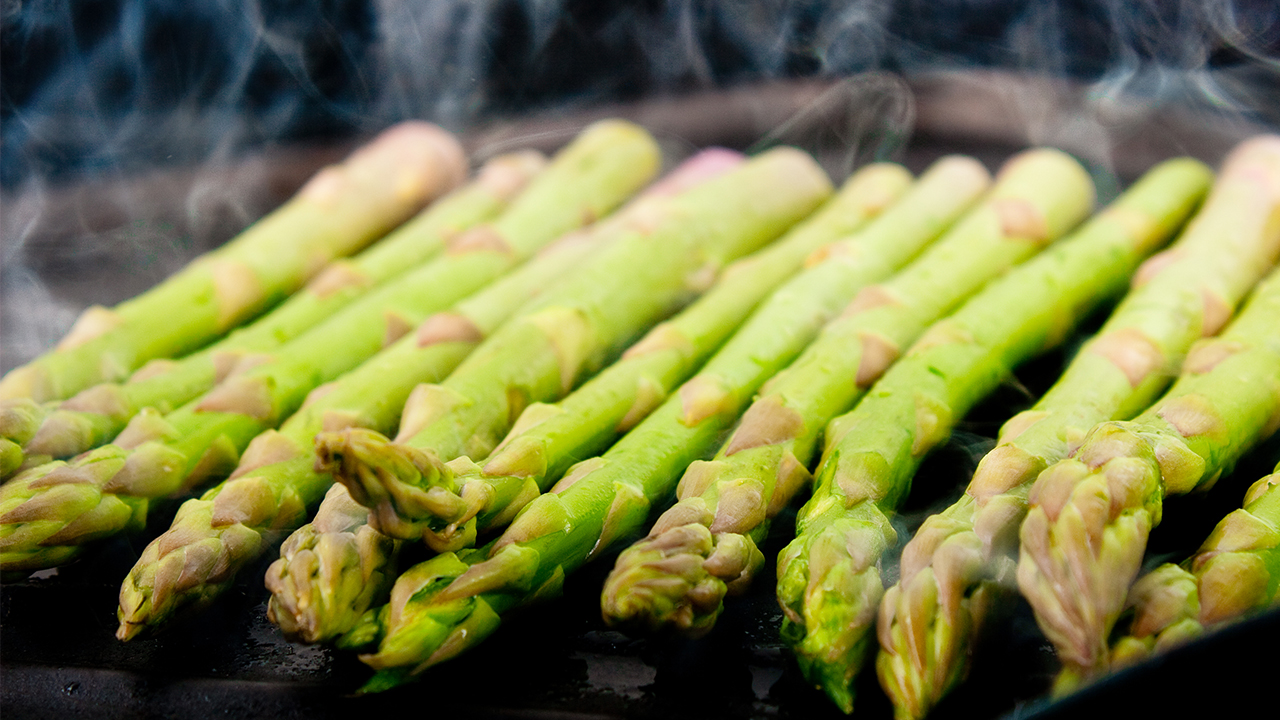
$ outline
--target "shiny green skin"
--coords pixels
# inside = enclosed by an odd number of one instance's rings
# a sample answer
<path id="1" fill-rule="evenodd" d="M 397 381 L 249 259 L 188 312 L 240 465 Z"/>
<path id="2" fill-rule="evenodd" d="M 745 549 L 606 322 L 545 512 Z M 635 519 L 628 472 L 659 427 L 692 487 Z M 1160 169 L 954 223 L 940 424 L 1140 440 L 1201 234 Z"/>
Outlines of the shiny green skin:
<path id="1" fill-rule="evenodd" d="M 369 612 L 343 643 L 356 648 L 378 642 L 378 652 L 361 658 L 379 671 L 364 690 L 385 690 L 483 640 L 498 627 L 501 614 L 524 604 L 558 594 L 565 576 L 616 544 L 630 539 L 643 525 L 651 507 L 669 498 L 679 477 L 691 463 L 710 454 L 764 382 L 799 355 L 826 322 L 845 305 L 859 288 L 891 275 L 894 261 L 869 254 L 834 253 L 778 288 L 690 381 L 599 457 L 585 460 L 570 468 L 555 487 L 526 505 L 500 538 L 485 548 L 445 553 L 410 569 L 398 580 L 389 604 Z"/>
<path id="2" fill-rule="evenodd" d="M 66 343 L 0 378 L 0 399 L 28 397 L 40 402 L 65 398 L 101 382 L 118 382 L 150 359 L 177 357 L 204 345 L 291 295 L 322 264 L 361 249 L 417 211 L 427 199 L 456 185 L 465 169 L 461 148 L 454 139 L 426 123 L 406 123 L 392 129 L 338 165 L 322 170 L 289 201 L 249 227 L 227 244 L 199 258 L 156 287 L 109 310 L 110 323 L 85 341 Z"/>
<path id="3" fill-rule="evenodd" d="M 831 322 L 796 361 L 770 381 L 713 461 L 693 465 L 680 485 L 680 501 L 660 519 L 671 539 L 656 532 L 623 553 L 606 586 L 606 617 L 613 623 L 651 631 L 670 627 L 697 635 L 712 628 L 727 593 L 744 591 L 757 568 L 751 561 L 729 562 L 726 555 L 760 555 L 756 546 L 766 533 L 770 517 L 788 503 L 792 495 L 804 487 L 821 432 L 829 420 L 852 407 L 901 349 L 910 345 L 934 320 L 947 314 L 992 279 L 1040 251 L 1043 240 L 1008 234 L 998 220 L 1003 204 L 1018 200 L 1052 208 L 1053 166 L 1070 177 L 1077 169 L 1051 154 L 1048 167 L 1025 157 L 1015 160 L 986 199 L 902 272 L 858 297 L 839 318 Z M 709 542 L 697 543 L 681 553 L 673 550 L 678 534 L 703 532 L 693 526 L 706 527 Z M 938 198 L 927 204 L 917 201 L 909 209 L 917 215 L 944 207 Z M 939 186 L 941 197 L 957 193 Z M 953 207 L 952 217 L 965 207 Z M 721 507 L 726 495 L 731 507 Z M 758 489 L 744 494 L 742 487 Z"/>
<path id="4" fill-rule="evenodd" d="M 436 257 L 445 250 L 447 242 L 472 226 L 497 216 L 507 204 L 515 188 L 499 185 L 482 170 L 480 179 L 438 201 L 375 244 L 350 259 L 335 262 L 313 282 L 262 317 L 204 349 L 177 361 L 166 361 L 129 382 L 91 388 L 65 402 L 43 406 L 32 431 L 21 441 L 27 453 L 42 462 L 70 457 L 111 441 L 142 408 L 154 408 L 165 414 L 210 390 L 235 361 L 253 353 L 269 353 L 381 285 Z M 530 162 L 514 171 L 531 175 L 542 163 Z M 0 426 L 0 435 L 11 437 L 6 427 Z"/>
<path id="5" fill-rule="evenodd" d="M 368 506 L 384 528 L 397 519 L 392 494 L 401 486 L 414 488 L 435 485 L 441 462 L 462 456 L 485 457 L 508 431 L 517 415 L 529 404 L 551 402 L 567 395 L 580 379 L 608 362 L 625 344 L 691 299 L 688 278 L 722 266 L 769 243 L 812 212 L 831 193 L 830 182 L 809 156 L 784 147 L 758 156 L 739 168 L 674 197 L 645 221 L 545 293 L 529 310 L 486 341 L 443 384 L 423 388 L 408 401 L 396 443 L 359 430 L 321 435 L 318 447 L 341 469 L 335 476 L 361 504 Z M 396 484 L 382 480 L 384 475 L 395 475 Z"/>
<path id="6" fill-rule="evenodd" d="M 538 404 L 526 409 L 507 438 L 481 466 L 455 477 L 450 465 L 438 465 L 440 476 L 431 487 L 443 487 L 465 497 L 481 497 L 483 502 L 442 507 L 421 501 L 414 488 L 400 487 L 389 493 L 395 512 L 395 522 L 378 527 L 381 531 L 404 540 L 425 539 L 436 551 L 455 550 L 474 539 L 477 529 L 483 532 L 505 525 L 527 501 L 548 489 L 576 459 L 597 455 L 660 403 L 670 391 L 691 375 L 771 292 L 795 273 L 811 253 L 869 223 L 911 184 L 910 175 L 899 166 L 884 164 L 867 167 L 848 181 L 838 195 L 778 241 L 727 268 L 720 281 L 686 309 L 654 329 L 623 356 L 557 405 Z M 908 236 L 901 236 L 891 252 L 907 254 L 918 244 Z M 490 493 L 461 492 L 466 484 L 484 484 Z M 396 503 L 396 497 L 408 494 L 420 502 Z M 384 475 L 378 479 L 398 483 L 396 476 Z M 864 251 L 875 252 L 874 243 L 867 242 Z"/>
<path id="7" fill-rule="evenodd" d="M 381 602 L 382 595 L 374 591 L 378 577 L 393 582 L 400 543 L 374 530 L 368 523 L 369 512 L 355 502 L 340 483 L 330 489 L 317 512 L 315 520 L 291 535 L 281 548 L 281 560 L 273 565 L 266 580 L 272 593 L 268 616 L 290 637 L 305 642 L 325 642 L 349 630 L 373 601 Z M 612 243 L 624 237 L 627 224 L 648 216 L 667 202 L 669 198 L 720 175 L 744 161 L 738 154 L 712 149 L 692 156 L 643 192 L 621 210 L 586 231 L 556 243 L 555 252 L 573 251 L 574 245 Z M 476 317 L 484 303 L 468 301 L 465 314 L 480 328 L 490 327 Z M 330 457 L 321 456 L 326 478 L 330 477 Z M 549 261 L 546 253 L 521 272 L 529 273 L 533 265 Z M 497 292 L 497 285 L 481 295 Z M 555 285 L 546 281 L 543 288 Z"/>

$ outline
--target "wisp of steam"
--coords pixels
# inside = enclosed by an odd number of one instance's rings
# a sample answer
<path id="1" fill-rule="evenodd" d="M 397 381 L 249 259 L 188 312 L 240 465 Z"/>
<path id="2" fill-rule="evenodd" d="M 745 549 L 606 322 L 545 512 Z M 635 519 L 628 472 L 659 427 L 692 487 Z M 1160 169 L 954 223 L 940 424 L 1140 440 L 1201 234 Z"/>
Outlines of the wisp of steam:
<path id="1" fill-rule="evenodd" d="M 1267 0 L 1093 0 L 815 0 L 742 3 L 729 0 L 571 3 L 564 0 L 437 0 L 423 4 L 388 0 L 188 2 L 177 0 L 5 0 L 0 5 L 3 87 L 0 96 L 0 240 L 0 371 L 8 370 L 51 346 L 90 302 L 112 304 L 146 288 L 282 200 L 320 163 L 338 157 L 353 141 L 404 118 L 424 118 L 458 131 L 533 112 L 563 112 L 610 103 L 800 78 L 836 79 L 879 70 L 910 77 L 933 71 L 1009 70 L 1085 87 L 1082 106 L 1067 114 L 1035 92 L 1011 91 L 989 113 L 1019 127 L 1025 141 L 1104 149 L 1089 159 L 1104 177 L 1111 169 L 1106 150 L 1150 114 L 1175 105 L 1203 115 L 1205 123 L 1280 123 L 1280 6 Z M 874 138 L 857 114 L 827 134 L 862 138 L 839 172 L 881 151 L 904 143 L 909 127 Z M 910 104 L 875 91 L 878 117 L 906 118 Z M 758 141 L 794 140 L 795 126 L 775 128 Z"/>

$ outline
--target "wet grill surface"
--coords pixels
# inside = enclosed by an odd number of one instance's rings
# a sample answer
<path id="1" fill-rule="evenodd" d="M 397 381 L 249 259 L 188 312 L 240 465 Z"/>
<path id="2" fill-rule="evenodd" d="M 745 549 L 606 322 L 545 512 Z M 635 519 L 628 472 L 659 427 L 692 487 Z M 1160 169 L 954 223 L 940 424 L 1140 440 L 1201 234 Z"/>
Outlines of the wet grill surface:
<path id="1" fill-rule="evenodd" d="M 117 588 L 150 537 L 168 525 L 175 503 L 154 515 L 147 535 L 108 542 L 57 573 L 0 585 L 0 710 L 8 717 L 93 718 L 245 717 L 282 718 L 375 717 L 397 711 L 456 717 L 581 718 L 840 717 L 832 704 L 805 683 L 776 634 L 782 616 L 774 601 L 771 562 L 748 595 L 730 604 L 712 634 L 696 642 L 672 638 L 633 640 L 605 628 L 599 616 L 598 592 L 614 556 L 604 557 L 568 579 L 562 600 L 511 615 L 497 635 L 476 650 L 430 671 L 416 684 L 377 696 L 353 697 L 370 672 L 350 653 L 288 644 L 266 619 L 262 576 L 272 551 L 214 608 L 159 635 L 121 644 L 113 638 Z M 914 105 L 899 106 L 894 80 L 854 88 L 804 84 L 597 110 L 581 116 L 526 119 L 471 134 L 467 142 L 478 156 L 533 143 L 552 149 L 593 117 L 615 114 L 636 118 L 655 130 L 673 157 L 709 143 L 748 148 L 762 136 L 812 149 L 837 178 L 870 156 L 890 154 L 918 172 L 945 152 L 973 153 L 991 168 L 1032 139 L 1001 114 L 981 113 L 1013 94 L 1039 92 L 1070 111 L 1071 97 L 1061 86 L 1006 78 L 1010 86 L 972 77 L 913 82 Z M 322 148 L 251 160 L 227 172 L 242 183 L 207 215 L 180 209 L 188 185 L 152 201 L 141 218 L 127 213 L 155 185 L 173 184 L 173 174 L 140 181 L 129 189 L 84 186 L 17 202 L 33 220 L 20 233 L 27 276 L 38 278 L 48 293 L 32 298 L 11 267 L 5 269 L 4 369 L 25 359 L 10 313 L 34 311 L 56 337 L 59 324 L 88 302 L 114 302 L 141 291 L 269 206 L 237 203 L 258 194 L 279 202 L 318 165 L 341 155 L 341 148 Z M 1234 689 L 1266 686 L 1280 641 L 1280 611 L 1242 623 L 1055 703 L 1044 698 L 1057 663 L 1025 604 L 1019 600 L 981 648 L 971 678 L 939 707 L 933 717 L 1072 717 L 1187 710 L 1192 701 L 1225 710 L 1246 708 L 1247 696 Z M 961 424 L 950 443 L 930 457 L 917 475 L 913 495 L 896 521 L 903 543 L 925 517 L 955 500 L 1003 420 L 1032 403 L 1055 379 L 1081 336 L 1102 322 L 1100 314 L 1061 350 L 1031 362 Z M 1057 142 L 1096 168 L 1103 200 L 1156 160 L 1180 149 L 1212 162 L 1255 127 L 1198 125 L 1174 114 L 1146 118 L 1137 132 L 1101 151 L 1060 136 Z M 1187 556 L 1226 513 L 1237 506 L 1246 487 L 1280 461 L 1280 441 L 1273 439 L 1254 451 L 1207 495 L 1167 500 L 1164 522 L 1152 535 L 1147 566 Z M 893 714 L 871 671 L 863 673 L 855 714 L 884 719 Z M 916 120 L 912 143 L 889 124 L 848 120 L 857 102 L 871 100 L 895 122 Z M 794 511 L 776 521 L 764 552 L 772 559 L 792 532 Z M 4 229 L 6 246 L 18 236 L 11 218 Z M 209 183 L 208 174 L 195 173 L 191 183 Z M 896 580 L 896 567 L 887 566 L 885 582 Z M 154 260 L 136 272 L 139 256 Z"/>

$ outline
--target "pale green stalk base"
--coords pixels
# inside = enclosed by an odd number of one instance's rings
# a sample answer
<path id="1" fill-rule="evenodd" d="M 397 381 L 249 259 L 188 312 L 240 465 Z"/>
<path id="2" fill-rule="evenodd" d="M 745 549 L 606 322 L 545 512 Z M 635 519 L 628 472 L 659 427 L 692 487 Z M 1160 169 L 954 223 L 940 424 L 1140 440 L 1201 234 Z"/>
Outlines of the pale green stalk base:
<path id="1" fill-rule="evenodd" d="M 153 408 L 164 414 L 203 394 L 240 367 L 260 362 L 270 353 L 372 290 L 441 254 L 452 240 L 474 225 L 496 216 L 546 163 L 539 153 L 528 152 L 501 156 L 486 163 L 475 181 L 443 198 L 354 258 L 332 263 L 300 291 L 265 316 L 207 348 L 178 361 L 156 360 L 137 372 L 127 383 L 95 386 L 66 401 L 45 406 L 36 427 L 20 441 L 28 454 L 50 459 L 67 458 L 111 441 L 142 408 Z M 0 422 L 0 436 L 15 439 L 4 422 Z"/>
<path id="2" fill-rule="evenodd" d="M 56 349 L 0 378 L 0 399 L 29 397 L 40 402 L 64 398 L 102 382 L 117 382 L 152 358 L 174 357 L 197 349 L 288 296 L 331 259 L 352 253 L 390 230 L 432 198 L 459 184 L 465 178 L 466 160 L 458 141 L 436 127 L 423 122 L 409 122 L 393 127 L 339 165 L 322 170 L 290 200 L 219 249 L 197 259 L 184 270 L 149 291 L 110 310 L 97 305 L 87 310 Z"/>

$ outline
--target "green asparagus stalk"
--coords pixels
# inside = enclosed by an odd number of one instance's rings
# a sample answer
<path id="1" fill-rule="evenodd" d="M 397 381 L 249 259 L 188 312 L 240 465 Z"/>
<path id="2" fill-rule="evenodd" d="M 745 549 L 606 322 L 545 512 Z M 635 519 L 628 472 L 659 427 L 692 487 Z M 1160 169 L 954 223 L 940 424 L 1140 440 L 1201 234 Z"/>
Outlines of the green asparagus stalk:
<path id="1" fill-rule="evenodd" d="M 252 440 L 231 478 L 181 506 L 171 528 L 147 545 L 121 587 L 118 638 L 128 640 L 147 629 L 159 626 L 180 611 L 195 612 L 213 602 L 232 585 L 238 572 L 279 540 L 281 535 L 298 527 L 331 484 L 331 477 L 315 469 L 312 442 L 318 431 L 357 426 L 390 432 L 398 420 L 400 408 L 416 384 L 444 379 L 472 349 L 542 288 L 573 267 L 597 247 L 590 234 L 571 234 L 505 277 L 427 321 L 411 333 L 339 379 L 312 392 L 307 403 L 276 431 L 269 430 Z M 385 542 L 366 533 L 349 544 L 326 543 L 317 548 L 340 567 L 365 552 L 393 556 Z M 362 574 L 356 591 L 376 597 L 383 579 L 387 587 L 395 575 Z M 324 513 L 320 527 L 338 526 L 344 533 L 352 520 L 341 506 Z M 267 584 L 282 581 L 280 569 L 274 567 Z M 368 513 L 360 511 L 360 524 Z"/>
<path id="2" fill-rule="evenodd" d="M 488 547 L 440 555 L 407 571 L 397 582 L 388 605 L 369 611 L 342 641 L 348 647 L 380 642 L 378 652 L 361 658 L 380 672 L 365 686 L 366 692 L 389 688 L 483 640 L 497 628 L 502 613 L 528 602 L 557 595 L 566 575 L 638 530 L 652 506 L 666 499 L 686 466 L 711 452 L 763 382 L 797 356 L 822 326 L 862 286 L 892 273 L 890 265 L 869 253 L 835 252 L 773 293 L 698 373 L 603 455 L 575 464 L 550 491 L 527 504 L 501 537 Z"/>
<path id="3" fill-rule="evenodd" d="M 1280 427 L 1280 306 L 1280 272 L 1274 272 L 1260 285 L 1237 319 L 1219 337 L 1202 341 L 1189 352 L 1179 379 L 1160 400 L 1131 421 L 1102 423 L 1092 428 L 1073 458 L 1061 461 L 1041 473 L 1029 493 L 1029 511 L 1021 527 L 1017 582 L 1036 614 L 1038 624 L 1056 647 L 1065 669 L 1054 686 L 1057 692 L 1068 691 L 1080 682 L 1106 670 L 1109 662 L 1107 638 L 1124 607 L 1129 586 L 1137 576 L 1151 528 L 1160 522 L 1163 497 L 1207 488 L 1228 471 L 1243 453 Z"/>
<path id="4" fill-rule="evenodd" d="M 758 156 L 738 169 L 678 197 L 665 212 L 653 214 L 648 227 L 613 245 L 539 300 L 536 307 L 507 325 L 466 360 L 443 384 L 420 386 L 406 404 L 397 442 L 363 429 L 318 435 L 316 452 L 357 502 L 369 506 L 383 528 L 394 522 L 394 510 L 385 489 L 412 485 L 427 491 L 441 479 L 431 469 L 457 456 L 483 457 L 489 454 L 517 417 L 530 403 L 555 401 L 569 392 L 581 377 L 602 365 L 618 348 L 689 300 L 691 282 L 712 280 L 725 263 L 761 247 L 814 210 L 832 191 L 824 172 L 805 153 L 782 147 Z M 377 477 L 394 473 L 400 482 L 384 484 Z M 458 488 L 445 488 L 445 495 L 456 494 Z"/>
<path id="5" fill-rule="evenodd" d="M 1011 159 L 988 198 L 904 271 L 884 283 L 864 289 L 837 320 L 831 323 L 795 363 L 771 380 L 713 461 L 693 463 L 680 483 L 677 502 L 658 522 L 665 532 L 653 533 L 621 554 L 605 586 L 604 616 L 612 624 L 650 632 L 670 628 L 696 636 L 712 629 L 727 593 L 744 591 L 764 559 L 757 546 L 767 532 L 769 521 L 811 479 L 808 473 L 822 428 L 835 416 L 849 409 L 895 358 L 935 320 L 947 314 L 987 282 L 1040 251 L 1049 239 L 1010 222 L 1016 216 L 1010 208 L 1030 207 L 1036 216 L 1052 212 L 1059 184 L 1079 177 L 1078 165 L 1057 153 L 1033 150 Z M 922 214 L 950 191 L 943 185 L 933 196 L 901 208 L 906 213 Z M 753 561 L 732 565 L 711 563 L 711 557 L 731 552 Z M 1088 209 L 1079 199 L 1077 214 Z"/>
<path id="6" fill-rule="evenodd" d="M 1141 259 L 1174 229 L 1154 222 L 1134 222 L 1132 209 L 1163 203 L 1164 183 L 1141 184 L 1066 240 L 988 286 L 950 317 L 934 325 L 879 381 L 853 411 L 830 422 L 826 432 L 824 456 L 816 475 L 814 495 L 797 516 L 797 537 L 779 556 L 778 600 L 785 613 L 783 636 L 796 650 L 803 672 L 846 712 L 853 708 L 853 680 L 876 642 L 872 630 L 883 591 L 878 559 L 896 540 L 889 516 L 909 491 L 911 480 L 925 453 L 947 439 L 953 426 L 971 407 L 1003 381 L 1015 365 L 1060 341 L 1091 308 L 1119 294 Z"/>
<path id="7" fill-rule="evenodd" d="M 904 192 L 912 180 L 908 171 L 894 164 L 871 165 L 850 179 L 836 197 L 779 241 L 729 267 L 718 284 L 676 317 L 657 326 L 615 363 L 557 405 L 537 403 L 525 409 L 509 435 L 482 465 L 472 464 L 460 477 L 453 474 L 454 463 L 439 463 L 430 471 L 436 476 L 428 487 L 405 483 L 392 474 L 377 476 L 386 504 L 371 516 L 377 530 L 402 540 L 424 539 L 436 552 L 456 550 L 473 541 L 478 531 L 489 531 L 506 524 L 524 504 L 548 489 L 575 460 L 602 452 L 620 435 L 640 421 L 712 354 L 763 299 L 799 269 L 809 254 L 853 231 L 876 216 Z M 942 172 L 952 181 L 945 190 L 954 194 L 954 204 L 962 205 L 986 185 L 985 172 L 968 164 Z M 907 257 L 931 239 L 929 231 L 893 235 L 893 246 L 882 253 Z M 918 214 L 917 224 L 929 230 L 946 212 Z M 856 246 L 867 253 L 880 250 L 868 242 Z"/>
<path id="8" fill-rule="evenodd" d="M 0 399 L 31 398 L 40 402 L 68 397 L 99 382 L 117 382 L 150 359 L 176 356 L 194 350 L 288 296 L 330 260 L 351 253 L 390 230 L 432 198 L 462 182 L 467 164 L 459 143 L 439 128 L 422 122 L 408 122 L 388 130 L 341 164 L 321 171 L 290 200 L 219 249 L 207 254 L 157 287 L 114 308 L 89 307 L 55 349 L 0 379 Z"/>
<path id="9" fill-rule="evenodd" d="M 313 522 L 299 529 L 281 547 L 281 559 L 271 566 L 267 582 L 273 594 L 267 614 L 292 638 L 313 643 L 330 640 L 347 631 L 374 602 L 382 602 L 393 578 L 400 543 L 377 532 L 367 524 L 368 511 L 354 501 L 341 485 L 333 485 L 327 494 Z M 616 215 L 587 231 L 599 241 L 617 235 L 609 229 L 650 216 L 669 197 L 688 190 L 740 164 L 744 158 L 740 154 L 718 149 L 705 150 L 684 162 Z M 453 323 L 441 328 L 449 336 L 458 334 Z M 396 395 L 395 409 L 398 413 L 405 397 Z M 331 479 L 323 466 L 314 470 Z M 373 579 L 385 580 L 385 585 Z"/>
<path id="10" fill-rule="evenodd" d="M 27 399 L 5 401 L 0 405 L 22 403 L 27 416 L 22 423 L 14 423 L 14 434 L 8 432 L 10 423 L 0 421 L 0 435 L 22 443 L 30 465 L 70 457 L 111 441 L 140 409 L 150 406 L 165 414 L 209 390 L 249 356 L 274 350 L 379 285 L 440 254 L 451 239 L 470 227 L 496 216 L 546 163 L 539 153 L 529 152 L 500 156 L 485 164 L 474 182 L 437 202 L 383 239 L 352 259 L 334 261 L 297 294 L 265 316 L 202 351 L 178 361 L 154 360 L 136 373 L 128 383 L 97 385 L 57 405 L 40 406 Z"/>
<path id="11" fill-rule="evenodd" d="M 479 289 L 558 236 L 607 211 L 650 177 L 658 162 L 658 147 L 644 130 L 620 121 L 605 121 L 585 130 L 494 222 L 475 227 L 459 237 L 445 255 L 372 292 L 271 354 L 269 361 L 233 375 L 204 396 L 164 417 L 153 411 L 140 412 L 115 441 L 67 463 L 55 462 L 27 471 L 0 489 L 0 502 L 15 506 L 14 522 L 0 518 L 0 570 L 33 570 L 73 557 L 81 543 L 121 531 L 126 526 L 122 506 L 128 506 L 136 522 L 145 519 L 147 500 L 194 487 L 208 478 L 232 471 L 250 439 L 291 415 L 311 389 L 351 369 L 427 317 Z M 93 467 L 93 480 L 85 483 L 79 474 L 82 467 Z"/>
<path id="12" fill-rule="evenodd" d="M 1166 563 L 1136 581 L 1130 589 L 1126 606 L 1133 611 L 1125 632 L 1111 643 L 1110 657 L 1112 669 L 1128 666 L 1280 602 L 1280 464 L 1273 473 L 1252 484 L 1245 496 L 1244 506 L 1223 518 L 1195 555 L 1180 565 Z"/>
<path id="13" fill-rule="evenodd" d="M 983 631 L 977 621 L 991 617 L 994 599 L 1005 597 L 1013 581 L 1017 530 L 1026 512 L 1026 495 L 1039 471 L 1068 455 L 1091 426 L 1104 420 L 1130 417 L 1152 401 L 1174 375 L 1191 343 L 1205 332 L 1215 332 L 1223 314 L 1204 303 L 1203 288 L 1212 288 L 1229 312 L 1261 275 L 1273 253 L 1252 216 L 1241 213 L 1233 186 L 1256 181 L 1229 168 L 1208 201 L 1172 249 L 1150 258 L 1136 274 L 1140 281 L 1093 339 L 1079 352 L 1056 384 L 1031 408 L 1005 423 L 997 448 L 982 459 L 964 496 L 943 512 L 928 519 L 903 551 L 899 581 L 882 600 L 880 635 L 882 648 L 876 664 L 883 684 L 902 717 L 920 718 L 966 675 L 973 639 Z M 1165 190 L 1145 196 L 1146 206 L 1128 205 L 1126 217 L 1167 229 L 1177 227 L 1198 200 L 1210 176 L 1199 163 L 1179 159 L 1160 166 L 1140 182 Z"/>

